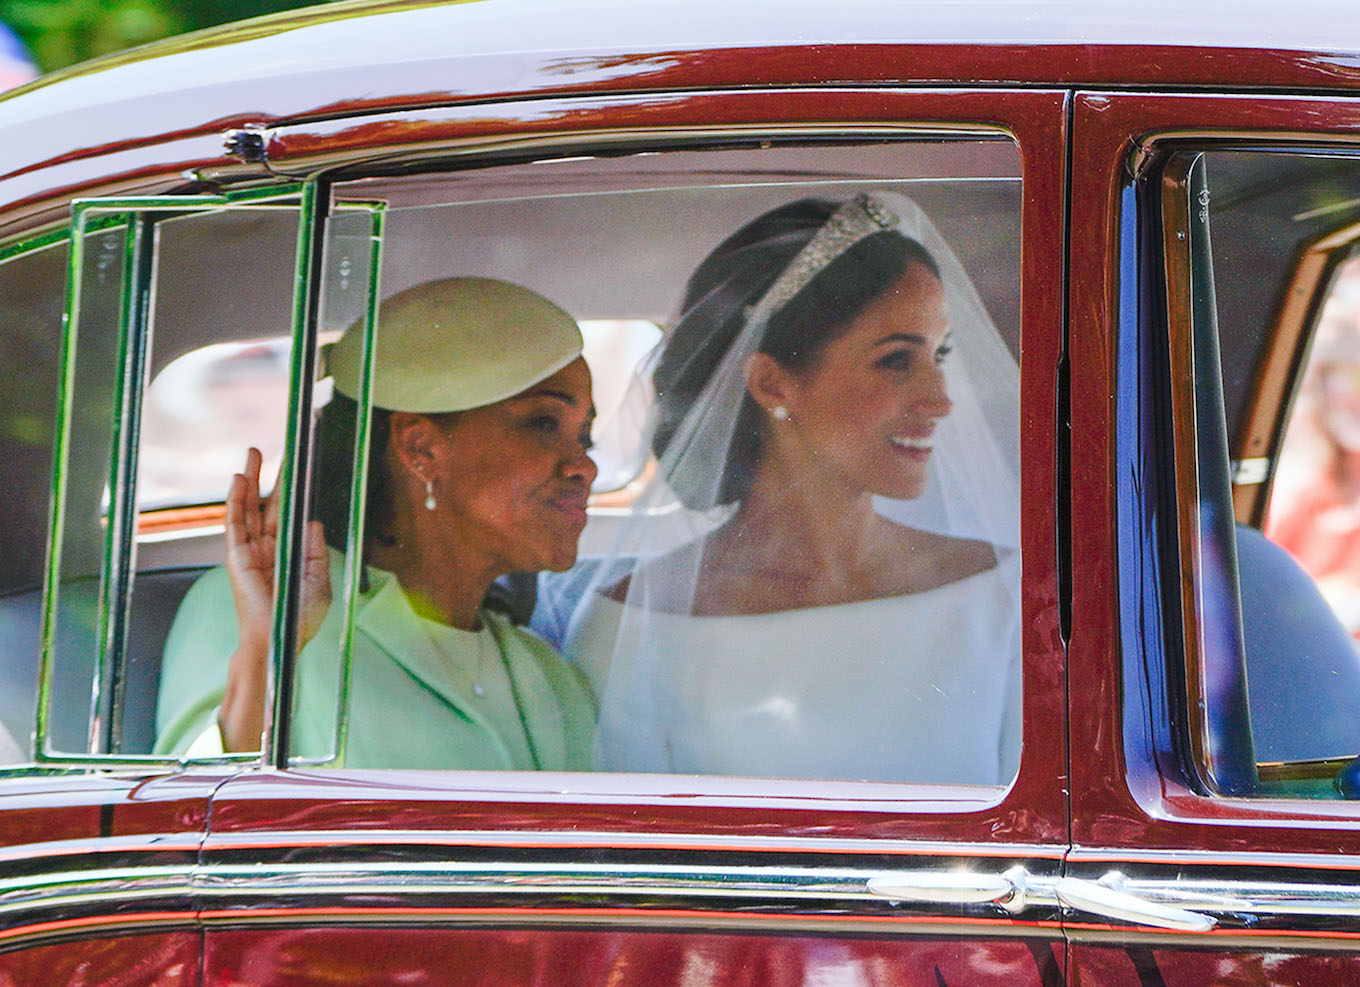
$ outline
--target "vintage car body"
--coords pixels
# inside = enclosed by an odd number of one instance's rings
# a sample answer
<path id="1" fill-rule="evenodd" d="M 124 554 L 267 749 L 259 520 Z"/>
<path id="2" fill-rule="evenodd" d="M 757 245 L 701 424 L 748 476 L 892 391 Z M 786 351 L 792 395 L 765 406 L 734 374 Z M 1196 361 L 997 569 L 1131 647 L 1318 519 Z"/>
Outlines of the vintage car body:
<path id="1" fill-rule="evenodd" d="M 5 580 L 2 659 L 48 677 L 33 718 L 39 751 L 0 773 L 0 973 L 11 983 L 464 982 L 511 983 L 1338 983 L 1360 980 L 1360 802 L 1269 792 L 1233 774 L 1234 708 L 1194 690 L 1205 654 L 1203 491 L 1209 470 L 1195 440 L 1192 290 L 1171 232 L 1185 154 L 1220 150 L 1350 158 L 1360 152 L 1360 20 L 1327 4 L 1263 13 L 1234 6 L 852 2 L 543 5 L 513 0 L 437 3 L 348 2 L 206 32 L 63 72 L 0 99 L 0 248 L 5 259 L 93 235 L 80 216 L 186 214 L 238 193 L 289 201 L 304 218 L 332 183 L 683 148 L 950 139 L 980 131 L 1014 142 L 1022 178 L 1018 295 L 1021 363 L 1024 751 L 1016 781 L 1000 795 L 931 787 L 685 777 L 352 770 L 293 763 L 279 731 L 264 756 L 178 761 L 113 748 L 107 738 L 98 675 L 87 750 L 58 744 L 60 654 L 52 557 L 74 467 L 50 446 L 6 446 L 5 563 L 33 574 Z M 9 352 L 55 369 L 66 324 L 95 293 L 67 288 L 63 260 L 5 281 L 3 303 L 43 312 L 43 331 Z M 272 282 L 238 246 L 200 260 L 197 273 L 250 320 L 259 295 L 294 293 L 294 267 L 275 265 Z M 321 277 L 303 256 L 297 298 Z M 1242 377 L 1257 381 L 1265 360 L 1243 359 Z M 1339 751 L 1324 781 L 1360 750 Z M 1284 281 L 1263 266 L 1245 280 Z M 1289 405 L 1289 386 L 1261 414 Z M 572 309 L 599 301 L 583 290 Z"/>

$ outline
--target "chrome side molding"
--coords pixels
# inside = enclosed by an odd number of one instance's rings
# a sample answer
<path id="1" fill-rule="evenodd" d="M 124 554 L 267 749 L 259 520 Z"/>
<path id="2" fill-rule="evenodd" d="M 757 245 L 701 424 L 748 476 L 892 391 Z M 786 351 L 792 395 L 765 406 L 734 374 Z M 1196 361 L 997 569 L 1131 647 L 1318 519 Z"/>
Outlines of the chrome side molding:
<path id="1" fill-rule="evenodd" d="M 872 877 L 866 882 L 869 892 L 897 901 L 941 905 L 996 905 L 1015 915 L 1030 907 L 1060 907 L 1120 922 L 1174 931 L 1199 933 L 1218 928 L 1219 919 L 1199 911 L 1254 911 L 1252 902 L 1230 896 L 1198 892 L 1188 888 L 1184 893 L 1165 887 L 1131 889 L 1121 872 L 1111 871 L 1095 881 L 1073 877 L 1047 878 L 1031 876 L 1023 867 L 1014 866 L 1001 875 L 963 871 L 932 871 L 896 872 Z"/>
<path id="2" fill-rule="evenodd" d="M 871 877 L 866 883 L 870 893 L 894 900 L 918 903 L 957 905 L 998 905 L 1015 915 L 1027 907 L 1026 890 L 1030 878 L 1024 867 L 1015 866 L 1000 875 L 962 871 L 932 871 L 898 872 Z"/>
<path id="3" fill-rule="evenodd" d="M 1184 932 L 1206 932 L 1218 927 L 1218 919 L 1188 909 L 1156 902 L 1126 890 L 1123 876 L 1118 872 L 1110 872 L 1097 881 L 1066 877 L 1059 879 L 1053 887 L 1057 898 L 1064 907 L 1090 912 L 1104 917 L 1146 926 Z"/>

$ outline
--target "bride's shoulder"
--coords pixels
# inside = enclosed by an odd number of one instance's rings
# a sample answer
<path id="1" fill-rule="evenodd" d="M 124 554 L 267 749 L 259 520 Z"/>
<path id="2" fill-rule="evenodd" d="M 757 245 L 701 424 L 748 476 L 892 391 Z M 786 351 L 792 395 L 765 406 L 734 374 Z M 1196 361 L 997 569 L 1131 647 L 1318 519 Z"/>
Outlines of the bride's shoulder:
<path id="1" fill-rule="evenodd" d="M 946 585 L 980 575 L 1001 567 L 1013 553 L 984 540 L 963 538 L 895 525 L 890 536 L 893 540 L 892 550 L 903 558 L 913 560 L 913 568 L 930 573 L 932 582 L 938 585 Z"/>

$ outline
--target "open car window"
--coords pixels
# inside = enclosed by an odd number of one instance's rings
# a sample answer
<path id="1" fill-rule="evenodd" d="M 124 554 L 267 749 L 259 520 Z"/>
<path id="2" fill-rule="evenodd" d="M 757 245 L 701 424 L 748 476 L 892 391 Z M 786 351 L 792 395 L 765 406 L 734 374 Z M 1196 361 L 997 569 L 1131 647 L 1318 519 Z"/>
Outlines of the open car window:
<path id="1" fill-rule="evenodd" d="M 1021 750 L 1019 443 L 1020 151 L 1007 136 L 929 136 L 891 141 L 669 151 L 368 178 L 318 186 L 320 216 L 292 197 L 90 201 L 77 214 L 54 533 L 45 596 L 49 621 L 46 686 L 37 702 L 41 757 L 54 760 L 260 756 L 220 729 L 233 653 L 248 639 L 261 680 L 263 729 L 298 766 L 508 771 L 563 770 L 745 778 L 737 787 L 821 783 L 954 785 L 995 800 L 1015 776 Z M 250 566 L 228 571 L 222 494 L 252 445 L 265 453 L 259 491 L 280 490 L 280 505 L 240 501 Z M 543 305 L 560 316 L 558 341 L 527 342 Z M 241 571 L 264 588 L 244 639 Z M 433 292 L 441 299 L 413 319 L 390 313 Z"/>

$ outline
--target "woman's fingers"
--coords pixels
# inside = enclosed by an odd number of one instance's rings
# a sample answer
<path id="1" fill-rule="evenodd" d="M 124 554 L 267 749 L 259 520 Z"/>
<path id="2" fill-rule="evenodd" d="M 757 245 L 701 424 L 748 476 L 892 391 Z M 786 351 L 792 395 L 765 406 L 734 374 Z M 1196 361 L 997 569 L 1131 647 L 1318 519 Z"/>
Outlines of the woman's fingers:
<path id="1" fill-rule="evenodd" d="M 230 566 L 240 575 L 246 570 L 253 570 L 268 578 L 271 584 L 279 516 L 279 486 L 277 481 L 267 498 L 260 497 L 261 452 L 252 446 L 247 453 L 243 471 L 233 477 L 225 499 L 226 539 Z M 325 583 L 325 600 L 329 602 L 328 558 L 319 521 L 308 524 L 304 542 L 304 573 L 306 578 Z"/>
<path id="2" fill-rule="evenodd" d="M 247 512 L 245 505 L 248 480 L 241 474 L 235 474 L 229 486 L 225 502 L 225 531 L 228 550 L 237 549 L 249 543 L 250 537 L 246 518 Z"/>
<path id="3" fill-rule="evenodd" d="M 273 488 L 263 504 L 262 511 L 262 524 L 264 532 L 270 535 L 276 534 L 278 526 L 279 514 L 279 483 L 277 477 Z"/>
<path id="4" fill-rule="evenodd" d="M 258 492 L 259 482 L 262 465 L 262 455 L 259 449 L 253 446 L 248 448 L 244 473 L 253 483 Z"/>
<path id="5" fill-rule="evenodd" d="M 260 494 L 260 474 L 262 463 L 261 451 L 254 447 L 250 447 L 247 452 L 245 467 L 242 474 L 245 480 L 246 488 L 244 504 L 246 521 L 250 537 L 254 539 L 260 537 L 262 533 Z"/>

